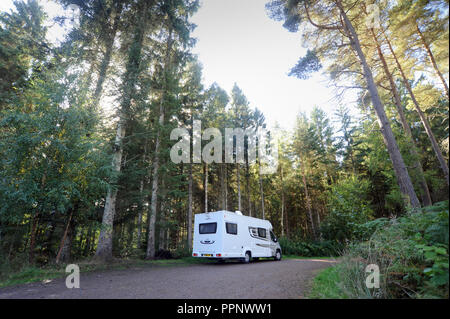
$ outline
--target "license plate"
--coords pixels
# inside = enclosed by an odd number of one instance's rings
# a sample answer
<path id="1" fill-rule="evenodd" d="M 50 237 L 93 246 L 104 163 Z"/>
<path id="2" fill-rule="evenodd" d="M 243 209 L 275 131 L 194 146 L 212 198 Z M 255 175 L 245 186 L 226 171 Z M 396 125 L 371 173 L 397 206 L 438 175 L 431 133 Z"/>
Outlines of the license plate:
<path id="1" fill-rule="evenodd" d="M 212 254 L 202 254 L 202 256 L 211 257 L 214 255 Z"/>

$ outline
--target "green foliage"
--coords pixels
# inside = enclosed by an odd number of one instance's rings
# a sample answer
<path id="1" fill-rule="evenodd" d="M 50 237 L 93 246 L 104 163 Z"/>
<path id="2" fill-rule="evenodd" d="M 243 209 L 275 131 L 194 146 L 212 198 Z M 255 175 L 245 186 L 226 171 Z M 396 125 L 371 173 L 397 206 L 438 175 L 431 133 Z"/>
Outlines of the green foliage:
<path id="1" fill-rule="evenodd" d="M 27 3 L 19 1 L 15 2 L 16 11 L 10 13 L 2 12 L 0 14 L 0 110 L 6 105 L 5 101 L 10 101 L 19 95 L 22 88 L 27 86 L 27 82 L 32 81 L 34 73 L 40 71 L 46 56 L 49 52 L 49 47 L 45 37 L 46 29 L 43 24 L 46 15 L 36 0 L 29 0 Z M 29 72 L 30 68 L 34 71 L 33 73 Z"/>
<path id="2" fill-rule="evenodd" d="M 323 270 L 314 278 L 313 282 L 312 287 L 307 297 L 311 299 L 345 299 L 349 297 L 342 291 L 340 285 L 341 279 L 340 270 L 340 266 L 332 266 Z"/>
<path id="3" fill-rule="evenodd" d="M 187 243 L 182 244 L 184 245 L 180 245 L 176 247 L 177 248 L 172 251 L 172 256 L 176 259 L 187 257 L 190 257 L 192 253 L 190 249 L 188 247 Z"/>
<path id="4" fill-rule="evenodd" d="M 362 232 L 363 236 L 364 239 L 368 239 L 373 234 L 380 229 L 384 227 L 390 223 L 390 222 L 389 218 L 380 218 L 373 220 L 365 223 L 361 225 Z"/>
<path id="5" fill-rule="evenodd" d="M 431 267 L 428 267 L 423 270 L 424 274 L 430 277 L 430 283 L 434 286 L 441 286 L 449 283 L 449 263 L 448 246 L 439 244 L 433 246 L 419 245 L 415 246 L 418 250 L 422 252 L 424 256 L 427 263 L 430 263 Z"/>
<path id="6" fill-rule="evenodd" d="M 308 257 L 327 256 L 336 256 L 340 255 L 343 245 L 335 241 L 326 241 L 308 242 L 297 240 L 298 241 L 291 240 L 285 237 L 279 238 L 279 242 L 284 255 L 292 255 Z"/>
<path id="7" fill-rule="evenodd" d="M 344 261 L 340 266 L 342 284 L 345 292 L 352 298 L 366 297 L 371 298 L 448 298 L 449 281 L 448 270 L 449 266 L 448 239 L 449 211 L 448 200 L 425 209 L 421 212 L 411 212 L 400 218 L 388 221 L 384 220 L 372 225 L 376 225 L 374 234 L 366 241 L 351 244 L 344 255 Z M 377 264 L 380 270 L 380 289 L 367 289 L 364 284 L 366 276 L 365 267 L 369 264 Z"/>
<path id="8" fill-rule="evenodd" d="M 299 59 L 298 63 L 291 69 L 288 75 L 290 76 L 294 76 L 301 79 L 307 79 L 311 77 L 311 73 L 319 71 L 322 67 L 318 58 L 314 51 L 308 50 L 305 56 Z"/>
<path id="9" fill-rule="evenodd" d="M 321 231 L 325 239 L 334 240 L 343 242 L 360 238 L 365 234 L 366 228 L 364 225 L 372 216 L 372 210 L 367 199 L 367 195 L 369 187 L 369 181 L 353 176 L 348 178 L 344 179 L 333 185 L 328 198 L 328 205 L 330 213 L 321 225 Z"/>

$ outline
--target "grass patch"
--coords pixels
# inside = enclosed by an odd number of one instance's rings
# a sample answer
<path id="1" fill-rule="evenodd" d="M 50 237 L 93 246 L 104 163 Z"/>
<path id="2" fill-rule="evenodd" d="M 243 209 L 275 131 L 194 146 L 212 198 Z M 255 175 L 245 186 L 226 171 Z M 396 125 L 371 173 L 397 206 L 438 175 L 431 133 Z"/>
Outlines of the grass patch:
<path id="1" fill-rule="evenodd" d="M 313 257 L 302 256 L 292 255 L 283 255 L 283 259 L 303 259 L 308 260 L 312 259 L 327 260 L 334 260 L 340 257 L 331 257 L 327 256 Z"/>
<path id="2" fill-rule="evenodd" d="M 4 287 L 41 281 L 64 277 L 65 273 L 65 269 L 61 267 L 62 268 L 50 267 L 43 268 L 33 267 L 26 267 L 19 272 L 8 274 L 4 280 L 0 281 L 0 288 Z"/>
<path id="3" fill-rule="evenodd" d="M 320 271 L 317 276 L 313 280 L 313 284 L 310 292 L 307 297 L 311 299 L 346 299 L 348 298 L 342 291 L 339 284 L 341 280 L 339 272 L 339 265 L 335 265 L 337 266 L 332 266 Z"/>

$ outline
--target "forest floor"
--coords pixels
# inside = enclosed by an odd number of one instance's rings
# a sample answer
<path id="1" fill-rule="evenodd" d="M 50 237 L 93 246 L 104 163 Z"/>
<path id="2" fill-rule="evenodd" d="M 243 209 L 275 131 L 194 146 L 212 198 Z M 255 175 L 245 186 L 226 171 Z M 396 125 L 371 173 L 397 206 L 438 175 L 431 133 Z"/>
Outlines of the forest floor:
<path id="1" fill-rule="evenodd" d="M 140 298 L 163 299 L 169 298 L 178 299 L 203 299 L 260 298 L 281 299 L 305 298 L 311 287 L 312 280 L 318 271 L 334 264 L 336 260 L 329 258 L 312 258 L 308 259 L 294 258 L 288 258 L 278 262 L 270 260 L 261 260 L 246 264 L 235 262 L 218 263 L 214 262 L 196 263 L 177 262 L 140 264 L 117 270 L 99 270 L 84 272 L 82 266 L 80 274 L 80 288 L 67 289 L 64 278 L 60 278 L 2 288 L 0 288 L 0 298 L 38 299 L 105 298 Z"/>

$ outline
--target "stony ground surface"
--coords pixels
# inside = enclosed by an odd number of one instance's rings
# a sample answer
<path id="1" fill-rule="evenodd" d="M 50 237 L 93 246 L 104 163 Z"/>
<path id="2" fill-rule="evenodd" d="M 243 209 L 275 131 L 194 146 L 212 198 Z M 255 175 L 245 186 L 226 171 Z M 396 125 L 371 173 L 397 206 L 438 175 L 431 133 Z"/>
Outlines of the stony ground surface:
<path id="1" fill-rule="evenodd" d="M 78 298 L 147 298 L 156 299 L 163 298 L 186 299 L 194 298 L 203 299 L 226 299 L 245 298 L 258 299 L 262 298 L 281 299 L 303 298 L 310 287 L 311 280 L 318 271 L 333 264 L 334 260 L 304 259 L 287 259 L 278 262 L 269 260 L 260 261 L 244 264 L 234 262 L 187 265 L 157 266 L 80 274 L 80 289 L 67 289 L 65 283 L 65 279 L 55 279 L 48 283 L 34 283 L 0 289 L 0 299 L 7 298 L 59 298 L 63 299 Z"/>

